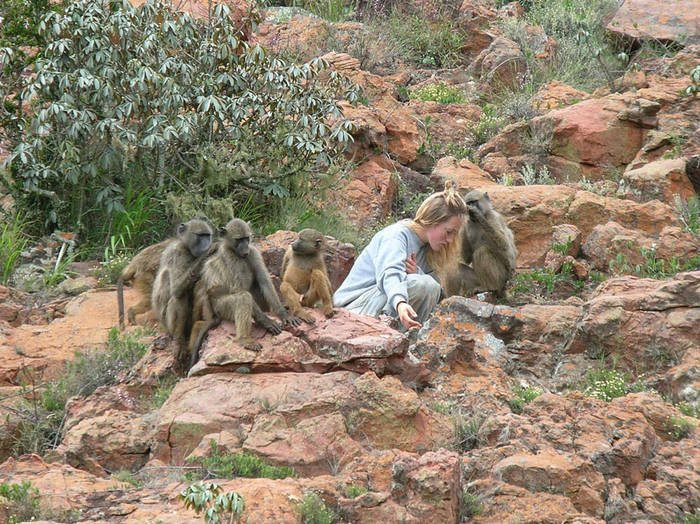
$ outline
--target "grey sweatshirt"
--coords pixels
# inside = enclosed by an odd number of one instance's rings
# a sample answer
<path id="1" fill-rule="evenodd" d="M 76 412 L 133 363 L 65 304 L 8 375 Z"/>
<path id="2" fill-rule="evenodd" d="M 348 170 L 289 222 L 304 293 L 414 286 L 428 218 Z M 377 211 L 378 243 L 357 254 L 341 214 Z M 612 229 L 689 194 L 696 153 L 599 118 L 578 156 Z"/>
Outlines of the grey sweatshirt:
<path id="1" fill-rule="evenodd" d="M 424 243 L 409 226 L 411 220 L 402 220 L 383 229 L 374 235 L 369 244 L 360 254 L 342 285 L 336 291 L 333 298 L 335 306 L 342 307 L 352 302 L 371 288 L 376 287 L 386 295 L 388 303 L 395 309 L 398 302 L 407 300 L 406 271 L 405 260 L 414 252 L 419 274 L 428 274 L 435 278 L 433 269 L 429 265 L 426 258 L 428 244 Z"/>

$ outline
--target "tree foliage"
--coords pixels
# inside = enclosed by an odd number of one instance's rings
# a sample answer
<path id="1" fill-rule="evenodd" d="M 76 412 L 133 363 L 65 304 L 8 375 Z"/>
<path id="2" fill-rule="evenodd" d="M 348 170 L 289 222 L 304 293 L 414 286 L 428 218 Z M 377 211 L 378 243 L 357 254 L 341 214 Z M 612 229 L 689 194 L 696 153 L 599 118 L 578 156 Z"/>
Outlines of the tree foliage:
<path id="1" fill-rule="evenodd" d="M 295 189 L 288 180 L 308 177 L 330 162 L 350 139 L 351 124 L 343 119 L 337 99 L 357 100 L 357 88 L 320 59 L 298 65 L 270 56 L 264 48 L 248 45 L 232 22 L 229 8 L 223 3 L 216 5 L 207 21 L 197 21 L 188 14 L 175 12 L 164 2 L 151 0 L 136 8 L 125 0 L 76 0 L 61 12 L 50 12 L 40 21 L 39 30 L 46 43 L 36 62 L 36 73 L 23 92 L 33 103 L 33 113 L 22 128 L 22 134 L 7 160 L 18 193 L 40 204 L 50 222 L 83 221 L 96 209 L 107 216 L 123 210 L 123 193 L 127 186 L 156 188 L 162 195 L 172 190 L 186 191 L 188 179 L 208 166 L 203 150 L 228 150 L 226 184 L 218 186 L 221 191 L 245 190 L 283 197 Z M 272 148 L 284 148 L 284 155 L 265 155 Z"/>

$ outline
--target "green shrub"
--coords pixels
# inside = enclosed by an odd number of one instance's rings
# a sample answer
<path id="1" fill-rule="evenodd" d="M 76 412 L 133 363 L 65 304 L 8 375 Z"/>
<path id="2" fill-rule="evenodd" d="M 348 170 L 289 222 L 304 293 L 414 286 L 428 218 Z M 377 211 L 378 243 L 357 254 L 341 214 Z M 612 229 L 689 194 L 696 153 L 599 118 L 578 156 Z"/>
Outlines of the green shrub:
<path id="1" fill-rule="evenodd" d="M 467 37 L 455 18 L 443 16 L 433 20 L 420 15 L 403 12 L 399 9 L 391 9 L 388 14 L 373 17 L 368 23 L 376 25 L 373 31 L 377 38 L 386 33 L 389 40 L 396 43 L 401 58 L 406 62 L 425 67 L 446 68 L 456 67 L 462 64 L 464 60 L 461 50 L 467 41 Z"/>
<path id="2" fill-rule="evenodd" d="M 366 487 L 353 484 L 345 486 L 345 493 L 348 498 L 355 498 L 360 496 L 370 491 Z"/>
<path id="3" fill-rule="evenodd" d="M 537 171 L 532 164 L 525 164 L 520 171 L 521 179 L 524 185 L 551 185 L 555 183 L 547 167 L 542 165 Z"/>
<path id="4" fill-rule="evenodd" d="M 135 487 L 139 487 L 143 485 L 143 482 L 135 478 L 133 472 L 126 470 L 121 470 L 111 474 L 110 478 L 119 482 L 129 484 Z"/>
<path id="5" fill-rule="evenodd" d="M 541 26 L 545 33 L 557 42 L 557 50 L 553 62 L 544 63 L 535 59 L 539 49 L 533 48 L 525 39 L 507 31 L 505 36 L 514 36 L 517 43 L 523 48 L 532 76 L 539 82 L 545 83 L 553 80 L 557 80 L 586 91 L 592 90 L 609 81 L 611 77 L 619 75 L 626 63 L 617 58 L 618 52 L 611 47 L 605 31 L 605 18 L 617 9 L 617 3 L 613 0 L 553 0 L 546 2 L 533 2 L 522 23 Z"/>
<path id="6" fill-rule="evenodd" d="M 627 376 L 618 370 L 612 369 L 602 368 L 588 371 L 587 380 L 588 384 L 584 392 L 585 394 L 604 401 L 608 402 L 615 398 L 625 396 L 628 392 L 628 381 Z"/>
<path id="7" fill-rule="evenodd" d="M 306 9 L 316 15 L 326 20 L 333 22 L 342 22 L 349 18 L 353 13 L 353 1 L 343 0 L 306 0 L 302 3 Z"/>
<path id="8" fill-rule="evenodd" d="M 332 524 L 336 518 L 336 513 L 326 505 L 318 494 L 311 492 L 304 496 L 304 498 L 298 507 L 301 520 L 303 524 Z"/>
<path id="9" fill-rule="evenodd" d="M 428 407 L 434 411 L 448 416 L 452 414 L 454 410 L 454 405 L 445 402 L 439 401 L 429 402 Z"/>
<path id="10" fill-rule="evenodd" d="M 685 401 L 681 401 L 674 406 L 684 415 L 689 417 L 700 418 L 700 408 L 697 407 Z"/>
<path id="11" fill-rule="evenodd" d="M 689 72 L 690 83 L 683 92 L 688 95 L 696 96 L 699 91 L 700 93 L 700 65 L 696 65 L 694 69 Z"/>
<path id="12" fill-rule="evenodd" d="M 457 522 L 460 523 L 469 521 L 473 517 L 480 515 L 484 512 L 484 507 L 481 498 L 478 494 L 471 492 L 469 488 L 463 488 L 461 492 L 460 502 Z"/>
<path id="13" fill-rule="evenodd" d="M 15 524 L 21 522 L 36 520 L 41 518 L 41 497 L 37 488 L 27 481 L 24 481 L 18 484 L 4 483 L 0 484 L 0 505 L 4 506 L 8 519 L 7 524 Z"/>
<path id="14" fill-rule="evenodd" d="M 40 19 L 48 12 L 62 9 L 60 3 L 47 0 L 3 0 L 0 5 L 0 140 L 15 140 L 20 133 L 25 108 L 23 102 L 24 94 L 21 88 L 26 77 L 23 73 L 30 68 L 36 59 L 36 55 L 28 50 L 44 44 L 38 29 Z"/>
<path id="15" fill-rule="evenodd" d="M 566 255 L 571 249 L 572 245 L 572 241 L 571 237 L 567 237 L 566 242 L 562 244 L 556 243 L 552 243 L 551 250 L 562 255 Z"/>
<path id="16" fill-rule="evenodd" d="M 501 116 L 500 116 L 496 107 L 492 105 L 485 105 L 482 110 L 478 123 L 471 127 L 471 131 L 474 136 L 477 146 L 485 143 L 501 131 L 501 130 L 506 124 L 505 119 Z"/>
<path id="17" fill-rule="evenodd" d="M 683 517 L 683 523 L 686 524 L 700 524 L 700 509 L 696 509 L 693 513 L 688 512 L 684 512 Z"/>
<path id="18" fill-rule="evenodd" d="M 76 360 L 66 363 L 66 371 L 59 379 L 43 384 L 31 373 L 23 370 L 19 378 L 23 382 L 24 398 L 17 409 L 17 415 L 21 421 L 21 427 L 13 444 L 13 452 L 16 456 L 26 453 L 36 453 L 41 454 L 56 447 L 59 443 L 62 436 L 66 402 L 71 397 L 78 396 L 87 397 L 99 387 L 116 383 L 123 372 L 131 368 L 145 353 L 147 346 L 141 340 L 145 334 L 142 330 L 121 334 L 115 327 L 109 333 L 105 348 L 76 353 Z"/>
<path id="19" fill-rule="evenodd" d="M 514 298 L 523 295 L 535 295 L 543 297 L 550 297 L 564 293 L 568 294 L 577 294 L 581 292 L 585 286 L 585 282 L 577 279 L 574 274 L 572 264 L 568 262 L 563 264 L 559 271 L 547 268 L 536 268 L 531 271 L 517 274 L 514 279 L 514 284 L 511 291 Z"/>
<path id="20" fill-rule="evenodd" d="M 243 497 L 236 492 L 222 493 L 222 489 L 217 483 L 197 483 L 189 486 L 178 495 L 186 508 L 194 510 L 198 516 L 202 512 L 205 524 L 218 524 L 223 521 L 222 518 L 229 514 L 228 523 L 238 522 L 245 508 L 245 503 Z"/>
<path id="21" fill-rule="evenodd" d="M 689 197 L 686 202 L 677 195 L 674 198 L 674 204 L 685 227 L 688 231 L 696 235 L 700 234 L 700 199 L 697 197 Z"/>
<path id="22" fill-rule="evenodd" d="M 439 83 L 437 84 L 428 84 L 418 88 L 414 89 L 410 92 L 410 99 L 417 99 L 423 101 L 431 101 L 443 104 L 458 103 L 466 103 L 466 95 L 454 87 Z"/>
<path id="23" fill-rule="evenodd" d="M 27 522 L 40 520 L 70 523 L 82 520 L 80 510 L 66 510 L 54 507 L 44 500 L 38 489 L 28 481 L 24 481 L 18 484 L 12 483 L 0 483 L 0 505 L 3 509 L 4 513 L 7 518 L 6 524 L 16 524 L 20 522 Z"/>
<path id="24" fill-rule="evenodd" d="M 102 287 L 115 284 L 124 268 L 128 265 L 132 257 L 125 253 L 119 252 L 113 255 L 107 255 L 104 261 L 99 268 L 94 271 L 93 274 L 97 279 L 98 285 Z"/>
<path id="25" fill-rule="evenodd" d="M 205 188 L 191 183 L 202 172 L 217 171 L 227 181 L 206 189 L 208 196 L 244 202 L 251 193 L 269 202 L 315 186 L 315 179 L 352 139 L 336 98 L 357 101 L 357 88 L 337 72 L 328 72 L 328 63 L 318 58 L 302 65 L 290 64 L 242 41 L 229 19 L 230 10 L 223 2 L 215 6 L 206 24 L 172 12 L 167 4 L 154 0 L 134 8 L 126 0 L 78 0 L 67 5 L 64 13 L 49 13 L 38 25 L 47 45 L 39 53 L 36 76 L 32 76 L 25 93 L 33 99 L 35 110 L 7 160 L 12 170 L 13 190 L 21 204 L 38 211 L 43 220 L 66 227 L 101 231 L 104 238 L 142 230 L 133 210 L 128 211 L 126 188 L 133 193 L 136 202 L 150 188 L 139 209 L 158 222 L 163 215 L 167 193 L 196 193 Z M 211 162 L 205 153 L 218 146 L 229 153 L 225 166 Z M 334 117 L 337 124 L 330 128 L 327 118 Z"/>
<path id="26" fill-rule="evenodd" d="M 220 455 L 217 442 L 210 440 L 211 456 L 203 458 L 193 457 L 187 460 L 191 463 L 200 463 L 202 470 L 199 474 L 206 478 L 232 478 L 237 477 L 278 479 L 296 476 L 294 468 L 286 466 L 273 466 L 256 456 L 248 453 L 242 452 L 232 454 Z"/>
<path id="27" fill-rule="evenodd" d="M 0 210 L 0 284 L 7 285 L 12 273 L 19 263 L 21 254 L 28 242 L 25 232 L 29 224 L 20 214 L 4 215 Z"/>
<path id="28" fill-rule="evenodd" d="M 159 379 L 159 380 L 157 385 L 151 394 L 146 400 L 147 400 L 151 409 L 158 409 L 168 400 L 172 392 L 178 381 L 177 377 L 172 375 Z"/>
<path id="29" fill-rule="evenodd" d="M 665 428 L 668 433 L 671 440 L 676 441 L 682 440 L 692 434 L 698 423 L 685 417 L 671 416 L 666 422 Z"/>
<path id="30" fill-rule="evenodd" d="M 538 388 L 527 386 L 524 387 L 518 384 L 513 391 L 514 395 L 508 402 L 512 412 L 517 414 L 521 414 L 524 406 L 526 404 L 533 400 L 542 394 L 542 390 Z"/>

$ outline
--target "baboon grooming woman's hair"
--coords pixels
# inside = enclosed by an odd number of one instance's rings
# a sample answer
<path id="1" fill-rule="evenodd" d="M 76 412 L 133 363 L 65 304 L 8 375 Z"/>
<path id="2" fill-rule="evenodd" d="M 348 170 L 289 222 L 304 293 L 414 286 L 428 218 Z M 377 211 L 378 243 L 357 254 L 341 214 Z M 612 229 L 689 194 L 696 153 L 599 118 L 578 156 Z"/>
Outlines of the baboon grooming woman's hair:
<path id="1" fill-rule="evenodd" d="M 441 285 L 435 273 L 451 258 L 457 246 L 454 241 L 467 213 L 467 205 L 449 181 L 444 190 L 428 197 L 420 206 L 413 220 L 403 220 L 386 227 L 377 233 L 359 256 L 346 279 L 334 295 L 334 303 L 356 313 L 377 316 L 382 313 L 388 314 L 398 319 L 404 329 L 420 326 L 429 316 L 441 295 Z"/>

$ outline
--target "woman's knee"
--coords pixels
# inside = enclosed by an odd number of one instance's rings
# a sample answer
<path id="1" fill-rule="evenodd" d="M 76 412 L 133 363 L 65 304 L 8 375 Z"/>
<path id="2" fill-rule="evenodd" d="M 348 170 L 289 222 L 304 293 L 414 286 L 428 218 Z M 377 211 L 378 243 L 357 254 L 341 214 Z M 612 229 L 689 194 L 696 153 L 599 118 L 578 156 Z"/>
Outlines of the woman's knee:
<path id="1" fill-rule="evenodd" d="M 411 294 L 438 299 L 441 292 L 441 286 L 435 279 L 428 275 L 423 275 L 413 274 L 408 277 L 407 283 Z"/>

